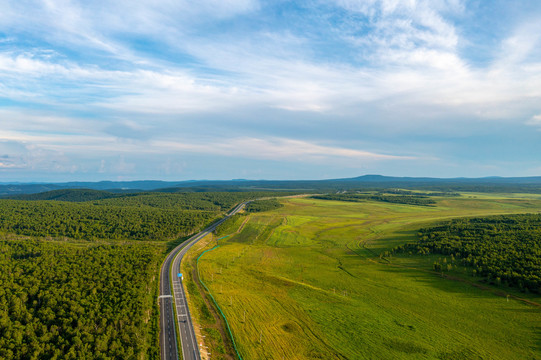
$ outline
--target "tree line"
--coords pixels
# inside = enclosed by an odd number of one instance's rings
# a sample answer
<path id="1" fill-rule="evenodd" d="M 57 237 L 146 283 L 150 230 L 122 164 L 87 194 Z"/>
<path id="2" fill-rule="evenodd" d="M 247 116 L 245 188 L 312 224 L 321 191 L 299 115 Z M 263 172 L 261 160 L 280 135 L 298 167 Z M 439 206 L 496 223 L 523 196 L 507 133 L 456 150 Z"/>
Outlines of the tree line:
<path id="1" fill-rule="evenodd" d="M 435 226 L 421 229 L 418 234 L 419 242 L 407 244 L 395 248 L 394 252 L 399 253 L 408 252 L 420 254 L 436 254 L 449 255 L 464 265 L 471 267 L 473 275 L 484 277 L 488 282 L 496 284 L 504 284 L 537 293 L 541 293 L 541 214 L 521 214 L 459 219 L 451 220 Z"/>
<path id="2" fill-rule="evenodd" d="M 425 206 L 435 204 L 435 201 L 427 196 L 409 195 L 387 195 L 379 193 L 380 194 L 368 194 L 346 193 L 341 194 L 315 195 L 311 198 L 325 200 L 346 201 L 353 202 L 376 201 L 401 204 Z"/>
<path id="3" fill-rule="evenodd" d="M 253 201 L 246 205 L 245 210 L 245 211 L 250 213 L 268 211 L 276 209 L 283 207 L 283 203 L 282 205 L 277 199 L 268 199 L 266 200 L 259 200 Z"/>
<path id="4" fill-rule="evenodd" d="M 210 222 L 218 216 L 218 212 L 214 211 L 184 210 L 176 208 L 161 208 L 146 206 L 101 206 L 90 203 L 80 203 L 49 201 L 0 200 L 0 232 L 34 236 L 53 237 L 67 237 L 75 239 L 124 239 L 147 240 L 168 240 L 190 234 Z"/>

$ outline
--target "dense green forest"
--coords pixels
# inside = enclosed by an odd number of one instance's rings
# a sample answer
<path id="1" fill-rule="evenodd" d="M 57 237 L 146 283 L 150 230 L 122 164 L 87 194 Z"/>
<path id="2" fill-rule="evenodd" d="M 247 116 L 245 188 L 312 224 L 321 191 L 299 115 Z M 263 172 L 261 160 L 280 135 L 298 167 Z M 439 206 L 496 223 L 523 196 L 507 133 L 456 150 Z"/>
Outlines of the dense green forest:
<path id="1" fill-rule="evenodd" d="M 184 193 L 166 193 L 154 192 L 152 193 L 142 193 L 135 196 L 130 194 L 120 197 L 101 200 L 93 203 L 97 205 L 130 206 L 147 206 L 165 209 L 176 208 L 180 208 L 188 210 L 227 211 L 234 207 L 236 204 L 246 200 L 255 199 L 262 197 L 291 195 L 291 192 L 211 192 L 194 193 L 192 192 Z"/>
<path id="2" fill-rule="evenodd" d="M 256 212 L 269 211 L 283 207 L 283 205 L 276 199 L 268 199 L 266 200 L 259 200 L 253 201 L 246 205 L 245 210 L 247 212 L 251 212 L 249 213 Z"/>
<path id="3" fill-rule="evenodd" d="M 436 192 L 438 191 L 431 192 L 415 191 L 400 189 L 386 189 L 378 192 L 379 195 L 388 194 L 404 195 L 423 196 L 432 196 L 445 197 L 460 196 L 460 193 L 454 192 Z"/>
<path id="4" fill-rule="evenodd" d="M 85 190 L 60 190 L 42 194 L 23 196 L 21 198 L 38 199 L 60 198 L 64 200 L 0 200 L 0 232 L 35 236 L 64 237 L 76 239 L 125 239 L 148 240 L 170 240 L 190 234 L 213 221 L 223 212 L 227 211 L 239 202 L 259 197 L 273 195 L 290 195 L 290 192 L 242 192 L 230 193 L 218 192 L 196 193 L 141 193 L 117 195 L 105 192 Z M 101 196 L 101 199 L 86 201 L 88 197 L 95 198 Z"/>
<path id="5" fill-rule="evenodd" d="M 162 208 L 126 206 L 101 206 L 90 203 L 82 203 L 45 201 L 0 200 L 0 231 L 7 233 L 12 233 L 35 236 L 66 237 L 77 239 L 125 239 L 148 240 L 169 240 L 192 233 L 202 226 L 207 224 L 217 217 L 218 213 L 213 211 L 184 210 L 177 208 L 162 209 Z"/>
<path id="6" fill-rule="evenodd" d="M 388 195 L 381 193 L 371 194 L 349 193 L 343 193 L 339 194 L 317 195 L 311 196 L 316 199 L 342 201 L 358 202 L 367 201 L 377 201 L 393 203 L 425 206 L 435 204 L 434 200 L 426 196 L 420 195 Z"/>
<path id="7" fill-rule="evenodd" d="M 400 246 L 395 249 L 395 253 L 408 252 L 423 254 L 428 254 L 432 253 L 446 255 L 458 262 L 471 267 L 473 275 L 485 277 L 487 281 L 498 285 L 505 284 L 536 293 L 541 293 L 541 214 L 525 214 L 519 215 L 494 216 L 478 218 L 455 219 L 436 226 L 419 230 L 419 239 L 417 243 Z M 443 270 L 451 264 L 434 263 L 435 270 Z"/>
<path id="8" fill-rule="evenodd" d="M 158 272 L 163 256 L 163 246 L 144 243 L 127 243 L 105 244 L 56 242 L 4 235 L 0 237 L 0 326 L 0 359 L 159 359 L 159 346 L 155 340 L 158 320 L 156 304 Z"/>
<path id="9" fill-rule="evenodd" d="M 162 190 L 153 192 L 116 193 L 104 191 L 86 189 L 65 189 L 61 190 L 54 190 L 41 193 L 10 196 L 9 199 L 14 200 L 22 200 L 39 201 L 48 200 L 74 202 L 90 202 L 95 205 L 110 206 L 129 206 L 140 207 L 147 206 L 165 209 L 176 208 L 180 208 L 187 210 L 226 211 L 230 209 L 236 204 L 246 200 L 254 199 L 271 196 L 284 196 L 296 194 L 299 192 L 285 191 L 247 191 L 225 192 L 221 191 L 205 192 L 177 192 L 169 193 Z"/>

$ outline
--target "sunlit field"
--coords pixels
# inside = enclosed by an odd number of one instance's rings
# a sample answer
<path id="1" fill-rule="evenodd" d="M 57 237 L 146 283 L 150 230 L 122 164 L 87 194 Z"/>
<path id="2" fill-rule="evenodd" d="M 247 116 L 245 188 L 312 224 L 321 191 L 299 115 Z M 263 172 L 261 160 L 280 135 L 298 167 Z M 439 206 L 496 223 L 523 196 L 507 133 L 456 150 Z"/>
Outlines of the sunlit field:
<path id="1" fill-rule="evenodd" d="M 284 200 L 282 209 L 242 216 L 229 222 L 220 231 L 231 235 L 218 241 L 219 247 L 203 255 L 199 262 L 200 273 L 228 320 L 240 354 L 245 359 L 360 359 L 364 358 L 504 359 L 541 358 L 541 308 L 495 295 L 491 288 L 484 290 L 471 285 L 472 279 L 464 271 L 464 282 L 441 277 L 431 271 L 431 257 L 407 256 L 380 259 L 379 255 L 396 246 L 416 239 L 416 229 L 442 219 L 478 215 L 535 212 L 541 211 L 541 199 L 532 197 L 499 194 L 492 196 L 477 194 L 466 194 L 460 197 L 438 199 L 435 206 L 403 205 L 369 201 L 359 203 L 306 199 Z M 223 342 L 216 333 L 215 340 L 205 342 L 222 348 L 214 351 L 212 358 L 226 358 Z M 195 318 L 201 318 L 207 312 L 200 299 L 196 299 Z M 498 289 L 539 302 L 539 296 L 518 293 L 515 289 L 502 288 Z M 207 239 L 209 249 L 217 244 L 215 240 Z M 203 333 L 207 325 L 216 321 L 203 321 Z M 192 249 L 193 255 L 201 253 L 200 249 Z"/>

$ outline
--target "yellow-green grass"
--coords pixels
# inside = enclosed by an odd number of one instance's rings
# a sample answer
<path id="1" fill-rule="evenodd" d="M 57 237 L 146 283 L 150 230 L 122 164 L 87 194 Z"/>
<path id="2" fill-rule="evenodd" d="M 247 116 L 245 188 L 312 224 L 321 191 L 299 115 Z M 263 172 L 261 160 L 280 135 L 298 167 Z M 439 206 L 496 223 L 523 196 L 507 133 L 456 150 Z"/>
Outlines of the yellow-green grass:
<path id="1" fill-rule="evenodd" d="M 222 246 L 205 254 L 199 261 L 201 275 L 228 318 L 237 344 L 244 359 L 502 359 L 541 359 L 541 309 L 514 300 L 510 301 L 462 282 L 444 279 L 430 272 L 430 259 L 415 257 L 391 260 L 391 265 L 378 261 L 378 254 L 399 244 L 415 239 L 416 229 L 439 220 L 455 217 L 509 213 L 540 212 L 540 199 L 519 199 L 498 195 L 472 199 L 466 194 L 459 198 L 440 199 L 435 206 L 415 206 L 366 201 L 355 203 L 307 199 L 284 200 L 284 207 L 274 211 L 252 215 L 241 232 L 222 240 Z"/>
<path id="2" fill-rule="evenodd" d="M 468 193 L 464 193 L 461 195 L 468 197 L 480 199 L 496 199 L 494 198 L 507 199 L 519 198 L 526 199 L 541 199 L 541 194 L 523 193 L 481 193 L 472 192 Z"/>
<path id="3" fill-rule="evenodd" d="M 194 325 L 194 329 L 196 334 L 197 343 L 206 346 L 201 348 L 201 357 L 203 360 L 211 358 L 207 353 L 211 353 L 213 359 L 233 359 L 227 353 L 232 352 L 230 344 L 227 337 L 223 333 L 223 324 L 216 320 L 216 314 L 213 313 L 214 309 L 210 298 L 202 293 L 202 288 L 199 284 L 195 273 L 197 257 L 204 251 L 210 249 L 216 245 L 216 238 L 211 235 L 207 235 L 188 251 L 181 264 L 181 271 L 184 275 L 183 285 L 187 295 L 187 299 Z M 207 351 L 207 347 L 211 349 Z"/>

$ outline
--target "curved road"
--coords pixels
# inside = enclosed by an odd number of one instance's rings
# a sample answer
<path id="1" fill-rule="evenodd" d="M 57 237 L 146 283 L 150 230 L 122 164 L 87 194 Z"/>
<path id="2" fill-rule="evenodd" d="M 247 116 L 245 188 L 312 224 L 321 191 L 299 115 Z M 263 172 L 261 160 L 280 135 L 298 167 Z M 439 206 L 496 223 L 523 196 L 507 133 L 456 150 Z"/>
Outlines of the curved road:
<path id="1" fill-rule="evenodd" d="M 214 223 L 199 233 L 193 236 L 179 245 L 170 252 L 162 265 L 160 277 L 160 294 L 159 298 L 160 308 L 160 338 L 161 360 L 178 360 L 177 330 L 179 332 L 181 341 L 183 360 L 200 360 L 199 350 L 190 314 L 181 280 L 178 275 L 180 272 L 180 264 L 185 253 L 198 241 L 213 231 L 219 225 L 227 219 L 237 213 L 250 201 L 246 201 L 238 205 L 228 214 L 220 220 Z M 176 317 L 172 306 L 176 306 Z M 171 282 L 174 287 L 171 292 Z"/>

